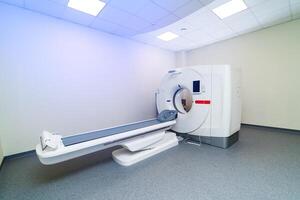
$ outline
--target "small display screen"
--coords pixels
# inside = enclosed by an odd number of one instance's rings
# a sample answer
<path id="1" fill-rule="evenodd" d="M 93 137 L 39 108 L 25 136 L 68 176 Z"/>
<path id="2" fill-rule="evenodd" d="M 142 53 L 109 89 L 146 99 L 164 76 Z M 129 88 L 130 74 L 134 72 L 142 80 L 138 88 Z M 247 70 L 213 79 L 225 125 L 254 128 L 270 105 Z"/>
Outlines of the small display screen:
<path id="1" fill-rule="evenodd" d="M 200 92 L 200 80 L 195 80 L 197 81 L 193 81 L 193 92 Z"/>

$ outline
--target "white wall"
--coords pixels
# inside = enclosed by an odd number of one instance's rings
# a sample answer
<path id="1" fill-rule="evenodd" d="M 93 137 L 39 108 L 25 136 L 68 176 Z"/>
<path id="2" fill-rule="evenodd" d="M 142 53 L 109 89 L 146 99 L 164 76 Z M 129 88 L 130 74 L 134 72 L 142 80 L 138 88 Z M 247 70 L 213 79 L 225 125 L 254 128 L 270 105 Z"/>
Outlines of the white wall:
<path id="1" fill-rule="evenodd" d="M 276 26 L 229 40 L 211 45 L 206 47 L 190 51 L 186 53 L 186 61 L 188 65 L 203 64 L 231 64 L 242 68 L 242 77 L 243 109 L 242 119 L 243 123 L 300 130 L 300 49 L 300 19 L 289 23 Z"/>
<path id="2" fill-rule="evenodd" d="M 1 142 L 1 137 L 0 139 L 0 166 L 1 166 L 4 156 Z"/>
<path id="3" fill-rule="evenodd" d="M 65 135 L 102 128 L 155 117 L 156 113 L 155 100 L 155 92 L 163 75 L 175 64 L 175 57 L 174 53 L 103 33 L 81 26 L 21 9 L 0 4 L 0 67 L 1 71 L 0 78 L 0 89 L 1 93 L 0 104 L 0 132 L 2 136 L 2 143 L 5 156 L 33 149 L 39 141 L 39 136 L 44 129 Z"/>
<path id="4" fill-rule="evenodd" d="M 187 54 L 186 56 L 186 51 L 179 51 L 175 53 L 176 61 L 175 59 L 176 67 L 181 68 L 181 67 L 185 67 L 187 63 L 186 64 L 186 60 Z"/>

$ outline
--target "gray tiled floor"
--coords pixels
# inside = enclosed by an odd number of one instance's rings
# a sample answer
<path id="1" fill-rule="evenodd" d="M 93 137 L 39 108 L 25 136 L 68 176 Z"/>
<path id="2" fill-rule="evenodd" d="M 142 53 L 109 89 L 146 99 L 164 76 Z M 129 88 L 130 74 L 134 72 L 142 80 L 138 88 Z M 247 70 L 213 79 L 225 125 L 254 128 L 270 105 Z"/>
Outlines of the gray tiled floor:
<path id="1" fill-rule="evenodd" d="M 206 145 L 198 146 L 182 144 L 159 155 L 131 167 L 122 167 L 113 162 L 110 156 L 110 150 L 86 156 L 78 159 L 54 166 L 42 166 L 34 155 L 16 159 L 6 160 L 0 172 L 0 199 L 4 200 L 23 199 L 73 199 L 126 199 L 130 200 L 159 199 L 180 199 L 223 200 L 232 199 L 239 200 L 270 199 L 274 200 L 279 199 L 300 199 L 300 135 L 282 131 L 244 126 L 241 131 L 239 142 L 227 150 L 217 148 Z"/>

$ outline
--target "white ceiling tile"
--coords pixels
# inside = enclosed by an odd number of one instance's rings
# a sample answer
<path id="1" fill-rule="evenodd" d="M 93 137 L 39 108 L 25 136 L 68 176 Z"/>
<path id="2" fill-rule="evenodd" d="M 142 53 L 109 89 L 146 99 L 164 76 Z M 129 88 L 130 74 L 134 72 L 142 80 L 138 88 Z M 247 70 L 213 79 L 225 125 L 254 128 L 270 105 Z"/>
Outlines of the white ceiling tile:
<path id="1" fill-rule="evenodd" d="M 291 19 L 291 15 L 290 4 L 288 0 L 268 0 L 251 8 L 250 9 L 256 17 L 256 18 L 261 25 L 265 27 L 271 26 L 277 24 L 287 21 Z"/>
<path id="2" fill-rule="evenodd" d="M 212 11 L 205 8 L 203 8 L 198 11 L 184 18 L 183 21 L 188 27 L 189 28 L 195 28 L 193 29 L 202 28 L 210 25 L 219 24 L 223 22 L 212 12 Z"/>
<path id="3" fill-rule="evenodd" d="M 50 0 L 52 1 L 63 5 L 67 6 L 69 0 Z"/>
<path id="4" fill-rule="evenodd" d="M 148 34 L 140 34 L 136 35 L 133 37 L 132 38 L 140 42 L 149 43 L 155 44 L 156 42 L 160 42 L 156 36 L 151 35 L 147 33 Z"/>
<path id="5" fill-rule="evenodd" d="M 217 7 L 230 1 L 231 0 L 216 0 L 212 1 L 209 5 L 208 3 L 207 8 L 211 9 L 211 10 Z"/>
<path id="6" fill-rule="evenodd" d="M 268 0 L 244 0 L 244 1 L 248 8 L 256 6 L 267 1 Z"/>
<path id="7" fill-rule="evenodd" d="M 131 38 L 133 39 L 140 42 L 156 46 L 161 48 L 170 49 L 174 49 L 174 43 L 173 44 L 172 42 L 173 46 L 170 46 L 169 43 L 170 41 L 168 42 L 158 39 L 156 34 L 138 34 L 140 35 L 136 35 L 133 37 Z M 174 39 L 176 40 L 179 38 Z M 174 40 L 172 41 L 174 42 Z"/>
<path id="8" fill-rule="evenodd" d="M 164 9 L 161 8 L 155 4 L 150 1 L 149 1 L 135 14 L 138 16 L 152 23 L 154 23 L 158 21 L 160 19 L 172 13 L 169 12 Z"/>
<path id="9" fill-rule="evenodd" d="M 186 45 L 182 48 L 178 49 L 173 50 L 175 51 L 184 51 L 198 48 L 202 46 L 202 45 L 197 44 L 193 44 L 191 45 Z"/>
<path id="10" fill-rule="evenodd" d="M 201 4 L 205 6 L 213 2 L 215 0 L 198 0 Z"/>
<path id="11" fill-rule="evenodd" d="M 157 36 L 166 32 L 174 32 L 175 34 L 177 33 L 173 31 L 174 29 L 173 30 L 174 25 L 178 22 L 176 22 L 172 24 L 167 26 L 162 27 L 158 29 L 153 28 L 154 25 L 150 27 L 147 27 L 144 31 L 146 32 L 143 34 L 139 34 L 142 35 L 149 35 L 151 39 L 152 38 L 156 38 Z"/>
<path id="12" fill-rule="evenodd" d="M 280 10 L 274 11 L 271 13 L 261 16 L 257 16 L 257 19 L 261 25 L 265 26 L 269 26 L 281 23 L 290 20 L 292 16 L 289 8 L 288 7 Z"/>
<path id="13" fill-rule="evenodd" d="M 292 20 L 292 16 L 290 15 L 286 15 L 282 14 L 277 16 L 272 17 L 272 19 L 270 18 L 266 19 L 262 19 L 265 21 L 261 22 L 263 26 L 264 27 L 268 27 L 283 23 L 287 22 L 291 20 Z"/>
<path id="14" fill-rule="evenodd" d="M 24 0 L 0 0 L 0 2 L 7 3 L 13 5 L 19 6 L 23 7 L 24 5 Z"/>
<path id="15" fill-rule="evenodd" d="M 197 30 L 192 32 L 182 35 L 186 38 L 192 41 L 194 41 L 198 43 L 206 43 L 211 41 L 215 39 L 214 38 L 205 32 L 201 30 Z"/>
<path id="16" fill-rule="evenodd" d="M 259 17 L 263 17 L 271 14 L 272 13 L 276 12 L 280 12 L 280 10 L 284 9 L 289 8 L 290 5 L 288 0 L 266 0 L 266 1 L 251 8 L 251 10 L 255 15 L 255 16 Z"/>
<path id="17" fill-rule="evenodd" d="M 176 22 L 164 28 L 167 30 L 165 31 L 169 31 L 174 33 L 180 36 L 188 33 L 194 31 L 194 28 L 191 28 L 191 26 L 189 26 L 185 23 L 181 21 L 180 22 Z M 184 30 L 181 29 L 186 29 Z"/>
<path id="18" fill-rule="evenodd" d="M 189 2 L 191 0 L 151 0 L 161 7 L 166 9 L 170 11 L 173 11 L 177 9 L 182 6 L 183 6 Z"/>
<path id="19" fill-rule="evenodd" d="M 184 37 L 179 37 L 175 39 L 167 42 L 163 41 L 162 41 L 165 45 L 170 46 L 178 46 L 176 47 L 182 46 L 182 48 L 185 44 L 190 45 L 192 45 L 194 42 Z"/>
<path id="20" fill-rule="evenodd" d="M 198 10 L 202 7 L 204 6 L 197 0 L 191 0 L 191 1 L 184 5 L 185 6 L 180 7 L 177 9 L 172 12 L 177 16 L 182 18 Z"/>
<path id="21" fill-rule="evenodd" d="M 154 27 L 156 25 L 152 24 L 151 25 L 145 28 L 140 30 L 139 33 L 140 34 L 151 32 L 152 31 L 157 29 Z"/>
<path id="22" fill-rule="evenodd" d="M 83 12 L 78 11 L 74 9 L 67 7 L 64 12 L 63 17 L 63 19 L 65 19 L 73 22 L 76 23 L 83 25 L 90 25 L 95 19 L 95 17 L 91 15 L 87 14 Z"/>
<path id="23" fill-rule="evenodd" d="M 198 48 L 206 46 L 218 41 L 214 40 L 211 40 L 209 41 L 200 41 L 196 42 L 196 41 L 194 42 L 190 45 L 186 45 L 184 49 L 186 50 Z"/>
<path id="24" fill-rule="evenodd" d="M 151 29 L 152 31 L 163 27 L 168 26 L 168 25 L 173 23 L 179 20 L 180 18 L 172 14 L 170 14 L 166 16 L 154 23 L 151 27 Z M 148 26 L 146 29 L 149 28 Z"/>
<path id="25" fill-rule="evenodd" d="M 237 33 L 233 33 L 233 32 L 229 34 L 230 33 L 224 32 L 226 33 L 218 33 L 219 37 L 218 36 L 216 40 L 215 38 L 215 42 L 226 40 L 237 36 L 239 35 Z"/>
<path id="26" fill-rule="evenodd" d="M 150 23 L 145 20 L 140 18 L 133 15 L 130 15 L 123 19 L 120 19 L 121 23 L 120 24 L 133 30 L 137 31 L 142 30 L 147 27 L 151 25 L 151 23 Z"/>
<path id="27" fill-rule="evenodd" d="M 176 46 L 183 45 L 183 46 L 189 43 L 191 43 L 192 42 L 184 37 L 180 36 L 172 40 L 168 41 L 164 41 L 157 38 L 157 36 L 158 36 L 166 32 L 170 31 L 170 30 L 166 28 L 163 28 L 149 33 L 138 35 L 139 36 L 135 36 L 140 40 L 146 41 L 146 43 L 162 47 L 169 49 L 174 49 L 175 47 Z"/>
<path id="28" fill-rule="evenodd" d="M 218 39 L 223 40 L 223 39 L 231 37 L 236 36 L 236 34 L 233 30 L 229 28 L 224 24 L 220 24 L 218 25 L 213 25 L 201 28 L 203 29 L 200 30 L 202 30 L 211 36 L 215 39 Z"/>
<path id="29" fill-rule="evenodd" d="M 247 10 L 245 10 L 241 12 L 231 16 L 224 19 L 223 18 L 224 23 L 228 25 L 230 28 L 236 32 L 243 32 L 247 30 L 252 29 L 256 27 L 260 26 L 260 25 L 251 11 Z"/>
<path id="30" fill-rule="evenodd" d="M 238 32 L 237 31 L 235 36 L 237 36 L 252 32 L 259 30 L 265 27 L 261 25 L 257 26 L 256 26 L 243 30 L 242 30 Z"/>
<path id="31" fill-rule="evenodd" d="M 56 17 L 62 17 L 65 9 L 65 6 L 62 5 L 53 1 L 47 0 L 25 0 L 25 8 L 42 13 L 48 15 Z"/>
<path id="32" fill-rule="evenodd" d="M 290 3 L 293 4 L 299 4 L 300 2 L 300 0 L 290 0 Z"/>
<path id="33" fill-rule="evenodd" d="M 209 35 L 215 39 L 222 39 L 230 37 L 235 35 L 235 32 L 230 28 L 222 22 L 218 22 L 220 23 L 212 23 L 202 27 L 197 30 L 202 31 Z"/>
<path id="34" fill-rule="evenodd" d="M 119 26 L 116 30 L 113 31 L 113 33 L 120 36 L 127 37 L 133 36 L 137 34 L 137 32 L 133 30 L 129 29 L 128 28 Z"/>
<path id="35" fill-rule="evenodd" d="M 152 31 L 145 34 L 152 36 L 154 38 L 155 38 L 160 35 L 166 32 L 167 32 L 171 31 L 166 27 L 163 27 L 163 28 L 155 30 L 156 31 Z"/>
<path id="36" fill-rule="evenodd" d="M 180 38 L 175 39 L 177 40 L 173 40 L 170 42 L 166 42 L 163 44 L 161 44 L 161 47 L 168 49 L 172 49 L 173 51 L 177 51 L 184 50 L 188 48 L 195 47 L 199 45 L 192 41 L 190 41 L 187 39 L 182 37 Z"/>
<path id="37" fill-rule="evenodd" d="M 234 34 L 232 30 L 227 26 L 224 23 L 224 22 L 217 17 L 210 11 L 204 11 L 206 12 L 202 12 L 202 14 L 193 16 L 194 20 L 192 18 L 180 20 L 181 21 L 176 23 L 180 25 L 178 30 L 180 30 L 180 28 L 187 28 L 186 32 L 185 30 L 184 32 L 188 33 L 197 30 L 201 31 L 200 30 L 209 35 L 215 38 L 222 38 Z"/>
<path id="38" fill-rule="evenodd" d="M 108 4 L 112 6 L 134 14 L 144 6 L 149 0 L 117 0 L 111 0 Z"/>
<path id="39" fill-rule="evenodd" d="M 99 17 L 106 20 L 114 23 L 119 24 L 132 30 L 138 31 L 143 29 L 151 25 L 150 23 L 146 21 L 141 18 L 129 13 L 119 9 L 113 7 L 109 5 L 108 4 L 98 16 Z"/>
<path id="40" fill-rule="evenodd" d="M 297 3 L 293 4 L 292 3 L 291 7 L 293 19 L 297 19 L 300 18 L 300 3 L 295 4 Z"/>
<path id="41" fill-rule="evenodd" d="M 278 18 L 278 19 L 267 22 L 263 24 L 263 27 L 268 27 L 283 23 L 287 22 L 292 20 L 292 17 L 290 16 L 288 16 L 284 18 L 282 17 Z"/>
<path id="42" fill-rule="evenodd" d="M 196 30 L 204 33 L 209 35 L 215 39 L 218 38 L 224 38 L 226 37 L 235 35 L 233 31 L 227 26 L 217 17 L 210 11 L 208 10 L 202 10 L 204 11 L 199 14 L 193 14 L 185 18 L 166 27 L 167 30 L 173 32 L 178 35 L 183 35 L 188 34 Z M 187 30 L 182 30 L 182 28 L 184 28 Z"/>
<path id="43" fill-rule="evenodd" d="M 108 20 L 113 22 L 120 23 L 120 19 L 118 18 L 124 18 L 124 17 L 126 18 L 129 14 L 129 13 L 119 9 L 111 6 L 109 4 L 107 5 L 103 8 L 103 9 L 98 15 L 98 17 Z"/>
<path id="44" fill-rule="evenodd" d="M 103 31 L 110 33 L 114 33 L 112 32 L 117 29 L 120 26 L 111 22 L 109 22 L 103 19 L 98 18 L 94 20 L 90 26 L 90 27 Z"/>

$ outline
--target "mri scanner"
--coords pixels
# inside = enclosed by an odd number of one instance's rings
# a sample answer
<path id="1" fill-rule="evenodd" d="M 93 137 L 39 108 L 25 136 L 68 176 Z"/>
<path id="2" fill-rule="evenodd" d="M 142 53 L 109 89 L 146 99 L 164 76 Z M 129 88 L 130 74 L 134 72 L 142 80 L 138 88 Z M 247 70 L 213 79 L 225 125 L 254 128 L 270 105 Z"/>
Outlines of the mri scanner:
<path id="1" fill-rule="evenodd" d="M 131 165 L 178 145 L 178 135 L 199 142 L 223 148 L 227 148 L 238 140 L 238 133 L 240 129 L 241 117 L 241 107 L 239 70 L 235 69 L 228 65 L 208 65 L 206 66 L 196 66 L 181 68 L 177 68 L 168 72 L 163 79 L 159 88 L 156 94 L 156 101 L 157 109 L 159 114 L 157 118 L 89 132 L 64 137 L 59 134 L 52 133 L 44 131 L 40 138 L 40 142 L 36 147 L 36 152 L 40 161 L 46 165 L 54 164 L 108 148 L 115 146 L 120 146 L 122 147 L 112 152 L 113 159 L 118 163 L 124 166 Z"/>

